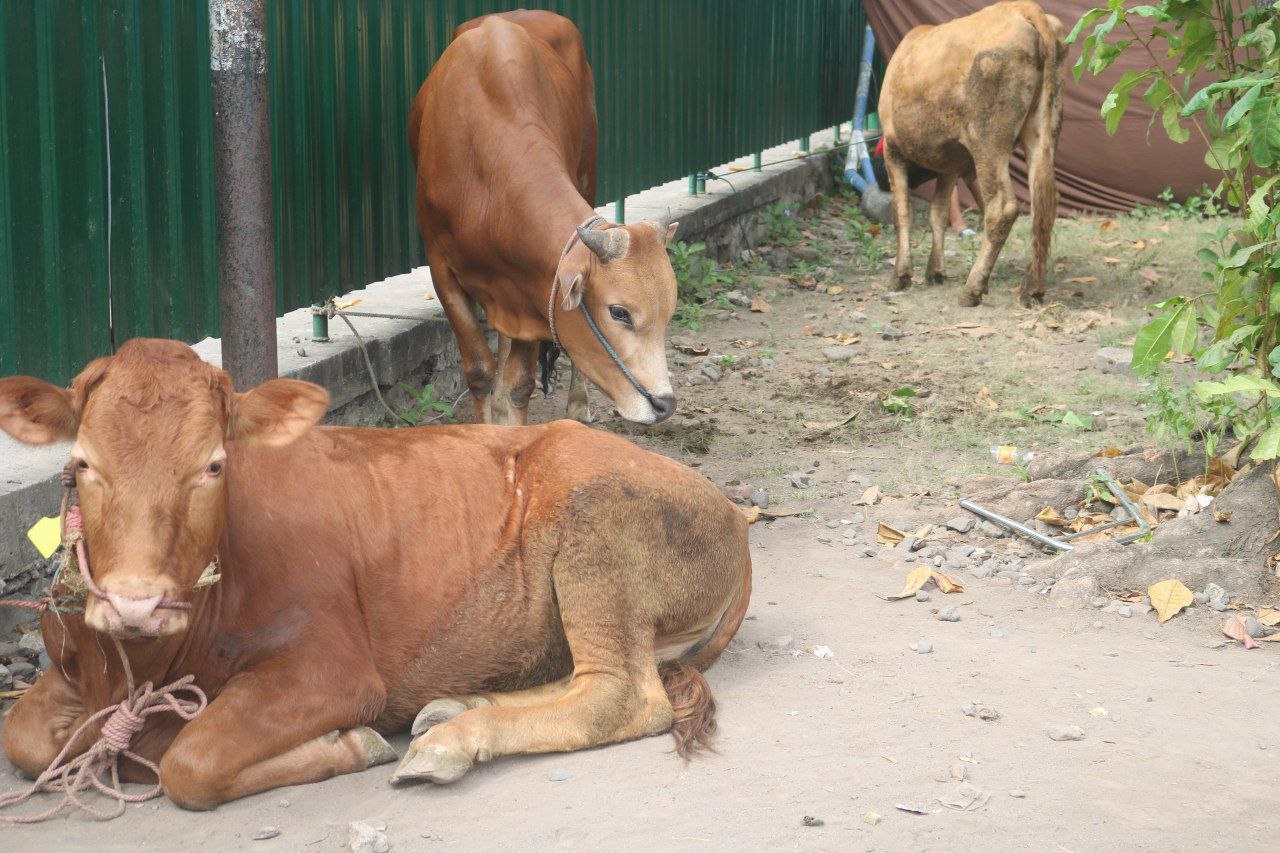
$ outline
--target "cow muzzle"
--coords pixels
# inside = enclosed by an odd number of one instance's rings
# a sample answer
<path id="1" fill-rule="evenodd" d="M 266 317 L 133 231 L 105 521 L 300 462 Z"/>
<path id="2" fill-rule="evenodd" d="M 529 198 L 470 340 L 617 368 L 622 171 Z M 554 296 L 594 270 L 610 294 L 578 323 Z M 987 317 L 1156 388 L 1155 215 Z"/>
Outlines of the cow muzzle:
<path id="1" fill-rule="evenodd" d="M 188 611 L 160 605 L 166 602 L 166 590 L 152 583 L 142 582 L 113 584 L 109 590 L 104 588 L 102 597 L 91 596 L 86 607 L 86 622 L 91 628 L 121 639 L 152 639 L 175 634 L 184 630 L 188 622 Z"/>

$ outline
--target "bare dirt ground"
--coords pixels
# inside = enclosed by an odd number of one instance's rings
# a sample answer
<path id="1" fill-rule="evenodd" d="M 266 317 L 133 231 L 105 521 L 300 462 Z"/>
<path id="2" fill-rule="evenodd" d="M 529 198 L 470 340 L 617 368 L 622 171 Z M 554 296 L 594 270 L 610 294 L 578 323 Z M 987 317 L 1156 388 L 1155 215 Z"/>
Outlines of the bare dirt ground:
<path id="1" fill-rule="evenodd" d="M 777 243 L 727 272 L 704 308 L 683 310 L 676 336 L 681 415 L 659 429 L 641 432 L 600 411 L 599 424 L 693 465 L 740 500 L 767 493 L 770 507 L 804 512 L 751 527 L 756 591 L 738 640 L 708 675 L 720 708 L 719 753 L 684 765 L 664 737 L 573 754 L 499 760 L 447 788 L 390 789 L 389 768 L 261 795 L 203 814 L 185 813 L 162 801 L 141 805 L 106 827 L 77 816 L 30 828 L 0 829 L 3 849 L 339 849 L 353 820 L 383 823 L 393 849 L 1179 850 L 1264 848 L 1280 826 L 1269 795 L 1280 740 L 1266 723 L 1280 712 L 1280 649 L 1221 646 L 1222 615 L 1197 606 L 1162 626 L 1139 606 L 1129 616 L 1087 606 L 1058 607 L 1030 548 L 1020 542 L 938 529 L 927 540 L 966 589 L 946 596 L 930 586 L 928 601 L 880 599 L 901 588 L 909 554 L 876 544 L 875 521 L 903 516 L 941 524 L 959 515 L 954 499 L 975 484 L 1012 480 L 1018 472 L 991 461 L 989 445 L 1087 451 L 1148 441 L 1137 379 L 1100 369 L 1099 349 L 1127 345 L 1151 301 L 1195 289 L 1194 243 L 1211 225 L 1155 218 L 1062 220 L 1047 308 L 1017 309 L 1012 289 L 1028 253 L 1024 218 L 1004 254 L 985 306 L 960 310 L 954 296 L 976 245 L 960 243 L 946 285 L 888 295 L 887 238 L 868 234 L 838 199 L 776 224 Z M 534 403 L 534 420 L 548 420 L 563 409 L 563 395 Z M 871 485 L 886 493 L 874 507 L 854 503 Z M 1082 740 L 1054 741 L 1049 731 L 1077 726 Z M 960 621 L 938 621 L 937 610 L 953 604 Z M 963 547 L 982 547 L 988 559 L 958 556 Z M 265 826 L 280 829 L 271 840 L 251 840 Z M 20 783 L 3 767 L 0 791 Z M 754 296 L 771 310 L 751 311 Z"/>

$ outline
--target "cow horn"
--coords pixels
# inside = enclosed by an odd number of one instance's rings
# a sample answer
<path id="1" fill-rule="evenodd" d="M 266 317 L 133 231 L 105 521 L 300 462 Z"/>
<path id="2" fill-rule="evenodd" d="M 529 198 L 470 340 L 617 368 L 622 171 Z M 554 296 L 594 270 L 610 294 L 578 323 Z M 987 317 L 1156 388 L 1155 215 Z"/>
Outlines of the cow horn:
<path id="1" fill-rule="evenodd" d="M 609 263 L 617 260 L 625 254 L 629 241 L 629 233 L 623 228 L 614 228 L 601 231 L 587 229 L 580 226 L 576 229 L 583 244 L 589 249 L 604 263 Z"/>

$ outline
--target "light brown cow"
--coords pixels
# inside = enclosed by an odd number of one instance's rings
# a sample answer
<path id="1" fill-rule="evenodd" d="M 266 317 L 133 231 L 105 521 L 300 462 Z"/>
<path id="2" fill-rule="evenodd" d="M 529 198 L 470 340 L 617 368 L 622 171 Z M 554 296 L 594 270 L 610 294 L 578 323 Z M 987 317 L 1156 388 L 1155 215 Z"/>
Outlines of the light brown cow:
<path id="1" fill-rule="evenodd" d="M 17 703 L 3 726 L 3 750 L 16 767 L 31 775 L 44 769 L 85 717 L 124 698 L 126 681 L 107 634 L 122 639 L 135 679 L 163 684 L 190 673 L 213 701 L 189 724 L 167 714 L 150 716 L 132 749 L 159 764 L 165 792 L 181 806 L 202 809 L 271 788 L 323 779 L 396 758 L 379 733 L 425 728 L 392 779 L 452 782 L 478 763 L 509 754 L 573 750 L 672 730 L 685 754 L 705 744 L 714 726 L 714 703 L 700 670 L 718 658 L 743 619 L 751 587 L 746 518 L 703 477 L 617 437 L 564 420 L 538 427 L 441 426 L 395 431 L 312 426 L 325 410 L 327 393 L 310 383 L 276 379 L 242 395 L 233 393 L 228 376 L 176 341 L 136 340 L 86 367 L 68 391 L 26 376 L 0 380 L 0 428 L 28 444 L 74 437 L 73 462 L 92 578 L 104 597 L 89 594 L 84 616 L 45 612 L 41 625 L 52 666 Z M 212 587 L 192 590 L 199 575 L 216 555 L 223 579 Z M 191 602 L 187 611 L 161 602 Z"/>
<path id="2" fill-rule="evenodd" d="M 977 306 L 986 292 L 992 269 L 1019 211 L 1008 169 L 1014 146 L 1021 143 L 1028 159 L 1033 233 L 1032 259 L 1018 293 L 1022 305 L 1041 300 L 1057 203 L 1053 162 L 1062 120 L 1062 60 L 1065 56 L 1062 23 L 1029 0 L 999 3 L 940 26 L 917 26 L 906 35 L 889 62 L 878 107 L 885 135 L 885 164 L 893 191 L 898 243 L 894 290 L 907 289 L 912 278 L 909 232 L 911 221 L 908 170 L 912 163 L 939 174 L 929 216 L 933 241 L 926 276 L 931 283 L 943 282 L 943 250 L 949 203 L 956 180 L 963 177 L 974 190 L 983 213 L 983 243 L 958 300 L 962 306 Z"/>
<path id="3" fill-rule="evenodd" d="M 626 419 L 649 424 L 670 417 L 676 406 L 666 363 L 665 331 L 676 306 L 676 280 L 665 248 L 677 226 L 649 221 L 617 226 L 595 219 L 597 132 L 593 81 L 580 34 L 571 21 L 547 11 L 520 11 L 479 18 L 461 25 L 415 97 L 409 119 L 409 143 L 417 169 L 417 202 L 420 225 L 435 287 L 457 338 L 478 421 L 525 424 L 539 342 L 557 341 L 571 356 L 575 372 L 569 415 L 587 421 L 586 388 L 576 377 L 579 369 L 608 395 Z M 501 334 L 501 365 L 495 360 L 475 312 L 483 305 L 489 326 Z"/>

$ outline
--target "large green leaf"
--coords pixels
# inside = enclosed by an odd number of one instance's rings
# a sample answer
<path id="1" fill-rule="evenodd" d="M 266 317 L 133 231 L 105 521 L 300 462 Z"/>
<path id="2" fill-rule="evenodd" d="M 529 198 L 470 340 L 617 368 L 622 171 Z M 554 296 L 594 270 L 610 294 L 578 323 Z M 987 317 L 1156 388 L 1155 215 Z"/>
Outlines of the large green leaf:
<path id="1" fill-rule="evenodd" d="M 1250 114 L 1251 131 L 1250 138 L 1250 151 L 1254 163 L 1260 168 L 1270 168 L 1280 161 L 1280 101 L 1273 97 L 1266 97 L 1258 100 Z"/>
<path id="2" fill-rule="evenodd" d="M 1154 318 L 1136 334 L 1131 365 L 1136 372 L 1143 374 L 1149 373 L 1164 360 L 1170 349 L 1174 329 L 1183 314 L 1190 309 L 1184 304 Z"/>
<path id="3" fill-rule="evenodd" d="M 1261 434 L 1251 455 L 1253 459 L 1258 461 L 1273 459 L 1280 455 L 1280 423 L 1275 423 Z"/>
<path id="4" fill-rule="evenodd" d="M 1280 395 L 1280 387 L 1271 381 L 1263 377 L 1247 374 L 1236 374 L 1220 382 L 1214 381 L 1203 381 L 1195 383 L 1195 392 L 1200 399 L 1205 400 L 1218 396 L 1234 393 L 1261 393 L 1270 396 Z"/>
<path id="5" fill-rule="evenodd" d="M 1257 102 L 1263 90 L 1262 84 L 1257 84 L 1247 90 L 1243 96 L 1230 108 L 1224 117 L 1222 124 L 1223 129 L 1229 129 L 1235 126 Z"/>

